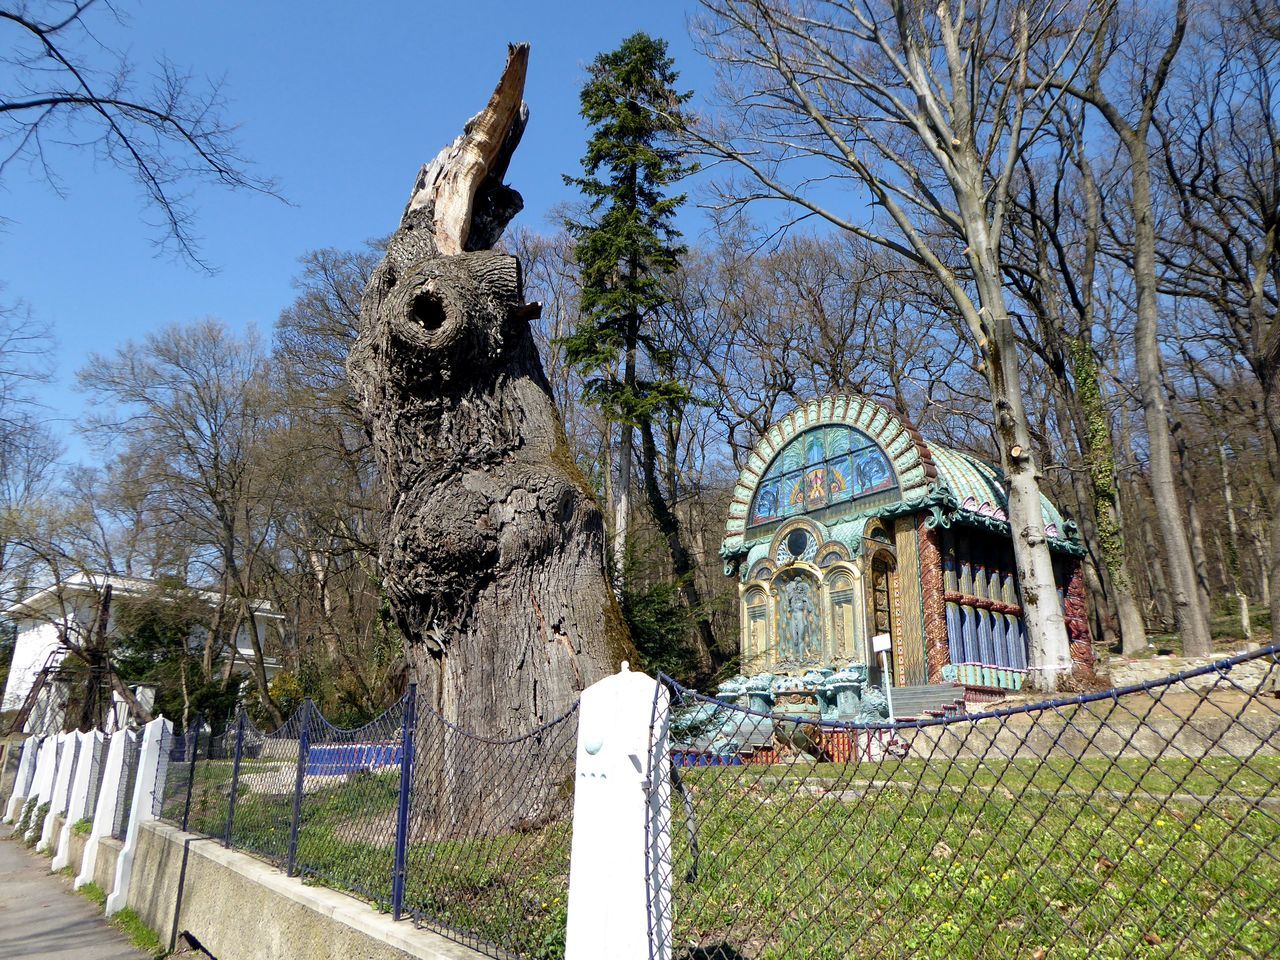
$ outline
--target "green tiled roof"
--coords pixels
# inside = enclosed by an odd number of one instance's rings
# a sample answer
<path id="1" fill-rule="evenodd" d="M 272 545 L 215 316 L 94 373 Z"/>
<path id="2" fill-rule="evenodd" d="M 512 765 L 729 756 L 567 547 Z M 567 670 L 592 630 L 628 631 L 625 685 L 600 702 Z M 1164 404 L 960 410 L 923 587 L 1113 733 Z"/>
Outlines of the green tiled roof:
<path id="1" fill-rule="evenodd" d="M 1008 499 L 1001 473 L 993 466 L 970 455 L 930 441 L 928 445 L 938 470 L 939 480 L 947 485 L 962 510 L 1007 521 Z M 1063 537 L 1065 528 L 1064 519 L 1054 505 L 1042 493 L 1041 500 L 1045 529 L 1051 537 Z"/>

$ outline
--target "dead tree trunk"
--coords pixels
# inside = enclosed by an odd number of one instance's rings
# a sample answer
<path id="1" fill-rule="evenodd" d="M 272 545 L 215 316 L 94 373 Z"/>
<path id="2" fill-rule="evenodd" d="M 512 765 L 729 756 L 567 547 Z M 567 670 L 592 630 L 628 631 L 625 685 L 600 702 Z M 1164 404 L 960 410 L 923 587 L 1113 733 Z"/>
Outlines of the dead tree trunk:
<path id="1" fill-rule="evenodd" d="M 524 303 L 521 265 L 516 258 L 491 249 L 523 201 L 502 179 L 529 115 L 522 94 L 529 46 L 511 46 L 505 71 L 487 107 L 467 124 L 462 135 L 421 170 L 401 221 L 363 295 L 359 335 L 347 363 L 380 469 L 386 513 L 380 548 L 383 587 L 407 642 L 407 657 L 419 686 L 420 711 L 433 710 L 461 730 L 493 739 L 518 736 L 567 711 L 582 688 L 612 671 L 633 651 L 605 572 L 601 511 L 568 452 L 564 429 L 530 331 L 541 305 Z M 475 743 L 454 738 L 454 756 L 440 757 L 435 784 L 474 782 Z M 441 797 L 437 789 L 435 804 L 474 802 L 477 798 Z M 471 817 L 496 821 L 478 808 Z"/>

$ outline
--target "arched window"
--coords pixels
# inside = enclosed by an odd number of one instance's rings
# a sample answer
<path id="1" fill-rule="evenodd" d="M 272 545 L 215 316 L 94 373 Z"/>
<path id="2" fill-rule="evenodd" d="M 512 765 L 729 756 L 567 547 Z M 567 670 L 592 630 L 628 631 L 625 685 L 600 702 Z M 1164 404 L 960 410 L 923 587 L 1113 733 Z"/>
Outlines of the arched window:
<path id="1" fill-rule="evenodd" d="M 793 438 L 775 457 L 757 486 L 749 515 L 749 526 L 755 526 L 896 489 L 897 477 L 889 460 L 876 442 L 860 431 L 844 425 L 831 425 L 811 429 Z"/>

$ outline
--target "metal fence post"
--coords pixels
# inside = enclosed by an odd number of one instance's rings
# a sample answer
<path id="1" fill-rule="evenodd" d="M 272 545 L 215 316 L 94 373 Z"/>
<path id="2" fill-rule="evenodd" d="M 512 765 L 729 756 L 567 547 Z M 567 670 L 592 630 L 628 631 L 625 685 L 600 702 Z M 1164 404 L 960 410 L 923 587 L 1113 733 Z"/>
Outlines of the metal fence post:
<path id="1" fill-rule="evenodd" d="M 290 876 L 296 876 L 297 850 L 305 772 L 309 749 L 310 717 L 313 706 L 311 698 L 305 699 L 299 712 L 300 726 L 298 756 L 295 783 L 294 801 L 288 847 L 286 873 Z"/>
<path id="2" fill-rule="evenodd" d="M 197 767 L 196 762 L 198 754 L 199 736 L 199 730 L 203 720 L 202 715 L 198 713 L 194 718 L 194 722 L 187 732 L 190 743 L 189 771 L 182 823 L 182 831 L 187 831 L 188 827 L 190 810 Z"/>
<path id="3" fill-rule="evenodd" d="M 242 707 L 238 713 L 232 777 L 228 805 L 228 812 L 224 836 L 224 846 L 230 848 L 232 841 L 233 822 L 238 788 L 238 778 L 240 770 L 245 726 L 245 715 Z"/>
<path id="4" fill-rule="evenodd" d="M 416 725 L 416 683 L 411 683 L 406 696 L 402 725 L 400 777 L 400 786 L 394 856 L 392 899 L 393 920 L 401 920 L 404 899 L 407 849 L 409 828 L 409 805 L 412 782 L 414 732 Z"/>

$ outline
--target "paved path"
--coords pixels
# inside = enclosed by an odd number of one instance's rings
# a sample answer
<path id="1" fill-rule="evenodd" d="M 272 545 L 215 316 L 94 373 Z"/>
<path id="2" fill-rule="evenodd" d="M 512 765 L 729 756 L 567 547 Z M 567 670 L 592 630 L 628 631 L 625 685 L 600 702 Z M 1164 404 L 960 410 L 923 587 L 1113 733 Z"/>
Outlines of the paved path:
<path id="1" fill-rule="evenodd" d="M 7 960 L 144 960 L 148 956 L 134 948 L 122 934 L 108 925 L 97 906 L 72 892 L 68 880 L 49 873 L 49 858 L 36 854 L 8 836 L 10 831 L 6 826 L 0 836 L 0 958 Z"/>

